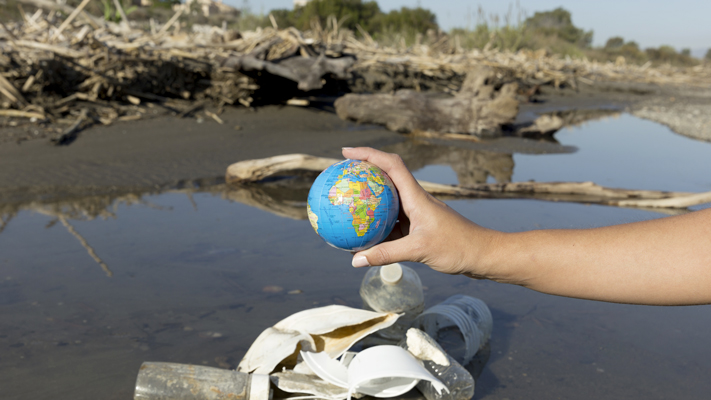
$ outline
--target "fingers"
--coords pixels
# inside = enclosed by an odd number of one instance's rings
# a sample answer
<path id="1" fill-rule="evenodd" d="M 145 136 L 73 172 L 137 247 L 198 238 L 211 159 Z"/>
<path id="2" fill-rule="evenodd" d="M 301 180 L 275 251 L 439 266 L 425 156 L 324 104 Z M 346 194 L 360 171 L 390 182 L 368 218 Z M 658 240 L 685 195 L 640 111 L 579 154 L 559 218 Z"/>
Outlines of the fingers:
<path id="1" fill-rule="evenodd" d="M 352 263 L 353 267 L 380 266 L 405 261 L 417 261 L 417 246 L 414 245 L 414 240 L 409 236 L 404 238 L 388 242 L 384 242 L 369 249 L 356 253 L 353 258 Z"/>
<path id="2" fill-rule="evenodd" d="M 398 155 L 387 153 L 367 147 L 361 147 L 357 148 L 343 148 L 341 153 L 347 158 L 368 161 L 379 167 L 389 175 L 398 190 L 402 194 L 407 194 L 412 195 L 419 192 L 425 193 Z"/>

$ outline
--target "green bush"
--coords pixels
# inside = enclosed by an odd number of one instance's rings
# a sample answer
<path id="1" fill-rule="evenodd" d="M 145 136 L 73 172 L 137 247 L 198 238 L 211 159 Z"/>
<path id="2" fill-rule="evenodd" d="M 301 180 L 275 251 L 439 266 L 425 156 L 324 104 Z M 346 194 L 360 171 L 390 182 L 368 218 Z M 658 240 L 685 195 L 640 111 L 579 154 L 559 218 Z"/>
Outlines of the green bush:
<path id="1" fill-rule="evenodd" d="M 592 42 L 593 36 L 593 31 L 585 31 L 573 25 L 570 12 L 560 7 L 551 11 L 540 12 L 536 12 L 533 16 L 526 19 L 525 26 L 544 36 L 555 36 L 567 42 L 583 47 L 589 47 Z"/>
<path id="2" fill-rule="evenodd" d="M 302 30 L 310 29 L 312 21 L 316 20 L 324 27 L 328 25 L 329 16 L 335 16 L 339 23 L 339 27 L 358 32 L 358 26 L 374 37 L 385 40 L 395 35 L 407 37 L 410 42 L 419 33 L 424 34 L 430 29 L 438 29 L 435 15 L 431 11 L 418 7 L 413 9 L 405 7 L 384 14 L 375 1 L 349 0 L 312 0 L 304 6 L 292 10 L 282 9 L 271 10 L 271 14 L 280 28 L 292 26 Z"/>
<path id="3" fill-rule="evenodd" d="M 645 52 L 641 51 L 637 43 L 633 41 L 625 42 L 624 38 L 616 36 L 607 40 L 605 46 L 597 49 L 588 49 L 584 52 L 588 58 L 599 61 L 616 61 L 619 56 L 624 57 L 626 62 L 635 63 L 639 64 L 648 61 L 648 58 Z"/>
<path id="4" fill-rule="evenodd" d="M 699 62 L 691 56 L 689 50 L 688 54 L 678 53 L 672 46 L 664 45 L 657 48 L 649 48 L 645 49 L 648 59 L 656 64 L 662 64 L 666 63 L 674 65 L 695 65 Z"/>
<path id="5" fill-rule="evenodd" d="M 334 15 L 343 28 L 356 30 L 356 25 L 359 25 L 370 32 L 370 22 L 381 12 L 376 2 L 372 1 L 363 2 L 362 0 L 314 0 L 309 2 L 304 6 L 298 7 L 293 10 L 280 9 L 271 11 L 279 27 L 284 28 L 289 26 L 293 26 L 301 30 L 305 30 L 310 29 L 312 19 L 317 19 L 323 27 L 327 25 L 327 18 Z"/>
<path id="6" fill-rule="evenodd" d="M 405 31 L 411 31 L 424 34 L 430 29 L 437 30 L 438 26 L 435 15 L 430 11 L 419 7 L 412 9 L 403 6 L 400 10 L 394 10 L 386 14 L 382 13 L 377 14 L 368 25 L 368 30 L 373 33 L 392 31 L 400 32 Z"/>
<path id="7" fill-rule="evenodd" d="M 618 36 L 608 39 L 604 47 L 607 50 L 616 50 L 622 47 L 625 43 L 623 38 Z"/>
<path id="8" fill-rule="evenodd" d="M 552 11 L 538 12 L 531 17 L 526 18 L 523 11 L 519 8 L 518 13 L 517 23 L 513 23 L 513 8 L 502 18 L 495 14 L 485 15 L 483 9 L 479 8 L 477 22 L 473 29 L 454 29 L 450 32 L 450 36 L 458 36 L 464 48 L 483 48 L 488 44 L 490 48 L 502 50 L 515 51 L 522 49 L 528 49 L 532 50 L 545 49 L 552 53 L 575 57 L 584 57 L 583 47 L 588 47 L 592 39 L 592 32 L 586 32 L 574 26 L 569 12 L 561 8 Z M 499 24 L 503 19 L 504 25 Z"/>
<path id="9" fill-rule="evenodd" d="M 513 20 L 513 10 L 511 7 L 508 13 L 502 18 L 495 14 L 486 15 L 483 8 L 479 7 L 478 12 L 477 21 L 473 29 L 454 29 L 450 31 L 450 35 L 454 37 L 458 37 L 461 45 L 465 48 L 476 48 L 481 49 L 488 45 L 493 49 L 516 51 L 522 48 L 531 46 L 532 42 L 531 30 L 527 28 L 525 24 L 521 23 L 523 12 L 519 7 L 518 12 L 518 23 L 514 24 L 510 22 Z M 504 21 L 504 25 L 500 26 L 501 19 Z"/>

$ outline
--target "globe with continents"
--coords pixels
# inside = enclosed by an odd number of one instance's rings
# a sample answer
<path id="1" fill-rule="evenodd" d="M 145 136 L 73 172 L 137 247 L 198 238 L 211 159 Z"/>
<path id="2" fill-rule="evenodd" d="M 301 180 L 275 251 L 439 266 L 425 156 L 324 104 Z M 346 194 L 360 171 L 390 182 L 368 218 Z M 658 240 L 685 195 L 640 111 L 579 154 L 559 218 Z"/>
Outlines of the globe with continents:
<path id="1" fill-rule="evenodd" d="M 396 189 L 389 176 L 377 166 L 369 162 L 349 159 L 330 166 L 317 177 L 310 190 L 307 202 L 307 211 L 310 222 L 317 234 L 333 247 L 348 251 L 358 251 L 366 249 L 384 240 L 391 232 L 397 219 L 399 208 L 399 199 Z"/>

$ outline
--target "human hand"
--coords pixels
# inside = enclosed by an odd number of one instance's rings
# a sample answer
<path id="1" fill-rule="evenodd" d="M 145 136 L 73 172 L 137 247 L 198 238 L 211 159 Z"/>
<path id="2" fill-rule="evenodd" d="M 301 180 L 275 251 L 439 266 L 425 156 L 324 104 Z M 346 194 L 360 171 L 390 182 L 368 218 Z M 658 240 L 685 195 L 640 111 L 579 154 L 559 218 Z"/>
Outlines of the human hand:
<path id="1" fill-rule="evenodd" d="M 440 272 L 451 274 L 463 274 L 476 278 L 486 277 L 485 255 L 491 247 L 496 231 L 485 229 L 468 220 L 441 201 L 437 200 L 422 188 L 404 164 L 399 155 L 386 153 L 370 148 L 344 148 L 342 152 L 345 158 L 369 161 L 379 167 L 388 174 L 397 188 L 401 203 L 399 219 L 392 232 L 384 242 L 354 255 L 352 263 L 354 267 L 377 266 L 403 261 L 421 262 Z"/>

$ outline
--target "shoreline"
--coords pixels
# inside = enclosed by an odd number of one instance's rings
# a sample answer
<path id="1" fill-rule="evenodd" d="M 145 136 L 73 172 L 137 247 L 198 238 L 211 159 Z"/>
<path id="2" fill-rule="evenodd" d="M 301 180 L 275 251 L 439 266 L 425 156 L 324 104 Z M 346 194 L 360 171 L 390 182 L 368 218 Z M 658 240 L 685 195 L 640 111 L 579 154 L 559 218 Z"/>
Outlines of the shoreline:
<path id="1" fill-rule="evenodd" d="M 222 125 L 208 119 L 199 124 L 195 119 L 182 119 L 166 116 L 88 129 L 70 146 L 53 146 L 46 140 L 30 140 L 18 144 L 11 142 L 0 143 L 0 204 L 55 196 L 56 192 L 72 195 L 95 195 L 135 191 L 149 191 L 198 180 L 223 178 L 228 165 L 237 161 L 287 153 L 299 152 L 328 157 L 340 157 L 340 148 L 344 146 L 367 145 L 378 147 L 404 140 L 388 131 L 375 127 L 362 128 L 341 120 L 333 114 L 321 111 L 291 107 L 267 106 L 254 112 L 243 108 L 226 109 L 222 117 L 226 123 Z M 357 138 L 353 138 L 352 132 L 358 132 Z M 233 129 L 240 124 L 241 130 Z"/>
<path id="2" fill-rule="evenodd" d="M 397 144 L 410 140 L 409 136 L 389 131 L 382 126 L 362 125 L 339 119 L 333 111 L 318 108 L 271 105 L 258 108 L 228 107 L 220 117 L 225 123 L 220 125 L 212 119 L 182 118 L 164 113 L 136 121 L 116 123 L 108 126 L 95 126 L 81 132 L 75 142 L 66 146 L 53 146 L 46 137 L 14 142 L 18 129 L 0 129 L 0 204 L 16 204 L 39 199 L 43 200 L 153 192 L 172 189 L 209 186 L 222 181 L 226 167 L 234 162 L 289 153 L 303 153 L 324 157 L 340 157 L 340 146 L 364 146 L 398 148 Z M 573 113 L 566 121 L 570 126 L 603 116 L 607 113 L 625 112 L 666 125 L 676 132 L 695 139 L 711 141 L 711 90 L 632 83 L 582 86 L 577 90 L 544 87 L 536 102 L 521 104 L 516 123 L 526 123 L 545 113 Z M 517 144 L 525 151 L 536 140 Z"/>

